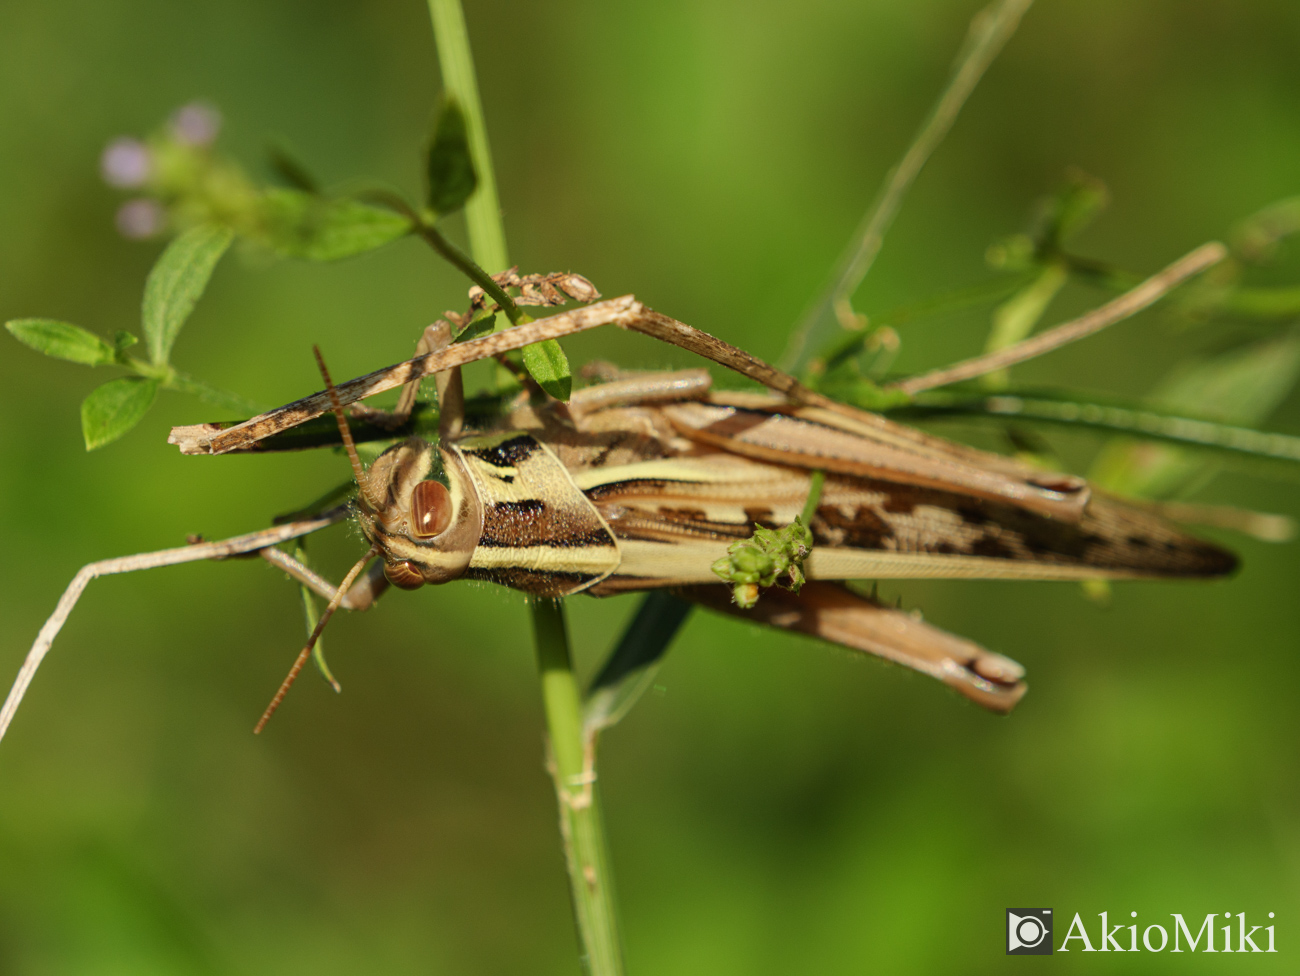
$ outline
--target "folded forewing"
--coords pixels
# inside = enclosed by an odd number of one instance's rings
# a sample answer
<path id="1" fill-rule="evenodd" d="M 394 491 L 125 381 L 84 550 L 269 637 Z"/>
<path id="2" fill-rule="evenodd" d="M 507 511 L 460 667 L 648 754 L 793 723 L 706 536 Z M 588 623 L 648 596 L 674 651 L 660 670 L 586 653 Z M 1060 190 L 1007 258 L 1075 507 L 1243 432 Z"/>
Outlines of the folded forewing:
<path id="1" fill-rule="evenodd" d="M 834 473 L 827 477 L 812 523 L 814 550 L 804 568 L 813 579 L 934 578 L 1061 579 L 1218 576 L 1236 566 L 1230 553 L 1189 536 L 1152 515 L 1100 497 L 1091 501 L 1078 522 L 1064 522 L 1009 504 L 934 488 Z M 734 541 L 751 536 L 754 526 L 781 527 L 801 512 L 811 487 L 808 470 L 758 462 L 723 452 L 582 471 L 574 476 L 619 540 L 622 559 L 617 571 L 597 586 L 596 593 L 714 581 L 710 567 Z"/>
<path id="2" fill-rule="evenodd" d="M 1089 493 L 1087 483 L 1076 476 L 1038 471 L 1008 459 L 944 441 L 865 414 L 880 424 L 873 425 L 814 408 L 774 409 L 706 402 L 685 402 L 661 406 L 660 411 L 683 436 L 728 452 L 775 463 L 949 490 L 1010 504 L 1065 521 L 1078 521 L 1085 508 Z"/>

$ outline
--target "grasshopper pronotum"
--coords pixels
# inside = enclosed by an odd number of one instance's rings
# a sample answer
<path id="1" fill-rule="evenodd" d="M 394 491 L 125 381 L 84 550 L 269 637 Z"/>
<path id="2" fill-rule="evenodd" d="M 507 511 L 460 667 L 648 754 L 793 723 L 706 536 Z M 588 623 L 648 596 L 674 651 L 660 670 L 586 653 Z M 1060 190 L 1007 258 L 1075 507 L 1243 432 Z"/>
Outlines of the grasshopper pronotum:
<path id="1" fill-rule="evenodd" d="M 407 589 L 464 578 L 488 580 L 545 598 L 670 587 L 688 600 L 884 657 L 936 677 L 984 707 L 1007 712 L 1024 693 L 1023 669 L 1015 662 L 855 592 L 842 581 L 915 577 L 1033 579 L 1216 577 L 1233 571 L 1236 557 L 1134 506 L 1095 493 L 1085 481 L 946 441 L 828 399 L 747 353 L 623 296 L 454 345 L 447 322 L 426 329 L 414 359 L 334 387 L 323 369 L 328 389 L 234 426 L 209 424 L 174 428 L 170 439 L 187 455 L 257 450 L 262 441 L 333 409 L 359 488 L 353 511 L 371 547 L 337 589 L 275 546 L 346 518 L 347 506 L 249 536 L 91 564 L 79 572 L 38 637 L 0 714 L 2 737 L 33 675 L 87 582 L 98 575 L 257 552 L 330 600 L 330 605 L 257 729 L 278 704 L 335 608 L 365 609 L 390 584 Z M 460 366 L 528 344 L 608 324 L 641 331 L 700 354 L 769 387 L 771 394 L 714 392 L 706 370 L 621 375 L 576 392 L 567 404 L 525 390 L 503 414 L 466 426 Z M 710 567 L 756 527 L 787 527 L 808 502 L 815 472 L 824 472 L 824 486 L 811 508 L 812 550 L 802 567 L 810 583 L 797 593 L 771 588 L 750 612 L 737 609 Z M 397 410 L 385 418 L 397 429 L 409 416 L 421 378 L 435 376 L 440 408 L 437 444 L 411 436 L 389 447 L 366 471 L 353 447 L 342 405 L 403 385 Z"/>

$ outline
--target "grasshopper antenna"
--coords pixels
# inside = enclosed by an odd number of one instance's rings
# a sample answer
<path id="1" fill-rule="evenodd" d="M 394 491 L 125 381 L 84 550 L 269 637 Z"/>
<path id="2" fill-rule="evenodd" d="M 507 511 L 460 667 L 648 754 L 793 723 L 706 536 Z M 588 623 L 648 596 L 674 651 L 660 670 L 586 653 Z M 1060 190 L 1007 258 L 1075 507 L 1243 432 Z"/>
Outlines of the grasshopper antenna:
<path id="1" fill-rule="evenodd" d="M 367 491 L 367 481 L 363 467 L 356 449 L 354 441 L 336 389 L 318 346 L 313 345 L 313 350 L 320 372 L 325 383 L 344 446 L 350 462 L 359 491 L 364 500 L 378 513 L 381 506 L 377 504 Z"/>
<path id="2" fill-rule="evenodd" d="M 279 688 L 254 728 L 254 734 L 260 734 L 287 694 L 316 644 L 326 625 L 361 571 L 368 562 L 382 550 L 377 546 L 371 546 L 366 553 L 345 576 Z M 368 482 L 337 392 L 318 346 L 313 345 L 313 352 L 326 387 L 344 447 L 348 456 L 361 497 L 376 511 L 381 510 L 367 492 Z"/>
<path id="3" fill-rule="evenodd" d="M 301 670 L 328 622 L 361 571 L 371 558 L 379 554 L 380 550 L 378 546 L 371 546 L 364 556 L 355 564 L 340 584 L 323 613 L 304 647 L 299 654 L 279 688 L 254 728 L 254 734 L 260 734 L 285 697 Z"/>

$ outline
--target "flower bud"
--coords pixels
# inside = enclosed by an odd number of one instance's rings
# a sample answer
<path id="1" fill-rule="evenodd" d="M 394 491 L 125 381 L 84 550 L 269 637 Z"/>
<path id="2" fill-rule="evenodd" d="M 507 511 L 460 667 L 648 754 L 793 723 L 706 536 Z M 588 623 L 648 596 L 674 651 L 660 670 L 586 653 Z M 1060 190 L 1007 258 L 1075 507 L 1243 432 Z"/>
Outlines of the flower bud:
<path id="1" fill-rule="evenodd" d="M 148 148 L 139 140 L 128 137 L 122 137 L 114 140 L 107 146 L 101 156 L 100 162 L 101 174 L 106 183 L 118 189 L 135 189 L 143 186 L 150 176 L 153 168 L 152 161 Z"/>
<path id="2" fill-rule="evenodd" d="M 153 237 L 162 231 L 166 222 L 166 215 L 161 205 L 152 199 L 139 198 L 127 201 L 118 210 L 115 219 L 115 223 L 119 232 L 126 238 L 135 240 Z"/>
<path id="3" fill-rule="evenodd" d="M 171 120 L 171 129 L 173 137 L 182 144 L 198 147 L 203 147 L 213 144 L 221 128 L 221 115 L 213 106 L 199 102 L 193 102 L 183 106 L 174 113 Z"/>

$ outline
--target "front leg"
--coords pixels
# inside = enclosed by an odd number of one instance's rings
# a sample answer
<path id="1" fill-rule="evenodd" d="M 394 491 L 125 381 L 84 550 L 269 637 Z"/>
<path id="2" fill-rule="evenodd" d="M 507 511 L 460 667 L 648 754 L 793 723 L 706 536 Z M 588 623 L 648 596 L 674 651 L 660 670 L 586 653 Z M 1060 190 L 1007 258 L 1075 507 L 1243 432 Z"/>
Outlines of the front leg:
<path id="1" fill-rule="evenodd" d="M 440 434 L 446 439 L 457 437 L 463 424 L 464 398 L 460 367 L 455 367 L 435 375 L 440 421 Z M 396 430 L 408 422 L 415 406 L 421 381 L 417 379 L 403 385 L 395 410 L 387 411 L 356 403 L 349 406 L 352 415 L 391 430 Z M 440 319 L 425 329 L 417 342 L 416 357 L 439 352 L 449 347 L 453 341 L 450 324 Z"/>
<path id="2" fill-rule="evenodd" d="M 367 611 L 387 589 L 390 584 L 384 573 L 384 561 L 380 560 L 370 566 L 354 583 L 339 601 L 339 606 L 348 611 Z M 338 588 L 298 560 L 276 547 L 260 549 L 259 555 L 328 601 L 334 601 L 338 596 Z"/>

